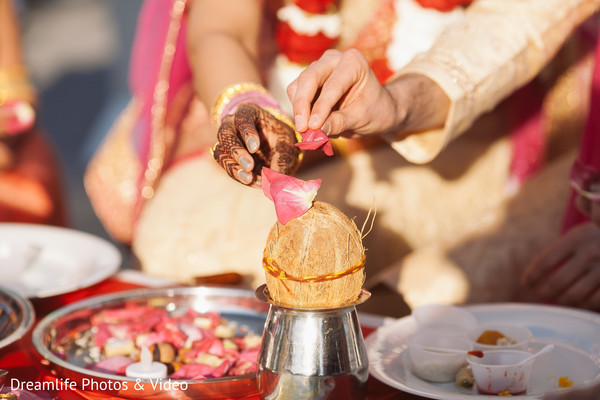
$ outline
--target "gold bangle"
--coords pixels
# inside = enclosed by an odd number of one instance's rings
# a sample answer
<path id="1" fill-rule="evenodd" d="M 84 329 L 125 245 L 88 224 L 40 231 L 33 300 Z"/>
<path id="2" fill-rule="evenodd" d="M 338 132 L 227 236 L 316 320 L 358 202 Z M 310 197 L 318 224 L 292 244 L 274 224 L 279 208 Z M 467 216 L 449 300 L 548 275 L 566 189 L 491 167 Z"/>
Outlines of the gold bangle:
<path id="1" fill-rule="evenodd" d="M 212 158 L 214 159 L 214 153 L 218 144 L 219 144 L 218 140 L 214 145 L 209 148 L 210 153 Z"/>
<path id="2" fill-rule="evenodd" d="M 32 86 L 27 83 L 21 83 L 23 84 L 0 85 L 0 106 L 4 105 L 7 102 L 13 100 L 21 100 L 26 101 L 32 104 L 36 102 L 36 90 Z"/>
<path id="3" fill-rule="evenodd" d="M 264 86 L 258 83 L 252 82 L 245 82 L 243 83 L 238 83 L 225 88 L 218 97 L 213 106 L 211 112 L 211 118 L 216 127 L 219 128 L 219 120 L 225 108 L 231 101 L 233 97 L 241 93 L 252 91 L 256 91 L 264 93 L 268 93 Z"/>
<path id="4" fill-rule="evenodd" d="M 27 70 L 24 66 L 18 66 L 9 67 L 0 69 L 0 86 L 10 85 L 19 82 L 25 82 L 29 83 Z"/>

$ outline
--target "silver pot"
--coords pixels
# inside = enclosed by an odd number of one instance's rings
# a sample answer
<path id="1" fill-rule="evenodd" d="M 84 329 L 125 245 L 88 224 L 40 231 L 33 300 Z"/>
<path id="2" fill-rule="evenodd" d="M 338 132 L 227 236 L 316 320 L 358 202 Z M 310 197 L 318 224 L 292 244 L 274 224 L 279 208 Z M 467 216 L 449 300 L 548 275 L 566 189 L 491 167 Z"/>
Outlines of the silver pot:
<path id="1" fill-rule="evenodd" d="M 358 400 L 366 398 L 366 387 L 368 376 L 368 364 L 367 353 L 355 306 L 367 300 L 371 294 L 364 289 L 356 303 L 341 308 L 325 309 L 300 309 L 287 307 L 276 303 L 270 299 L 266 285 L 263 285 L 256 290 L 256 295 L 259 300 L 269 303 L 270 307 L 264 329 L 261 350 L 259 355 L 257 380 L 260 397 L 265 400 L 336 399 Z"/>

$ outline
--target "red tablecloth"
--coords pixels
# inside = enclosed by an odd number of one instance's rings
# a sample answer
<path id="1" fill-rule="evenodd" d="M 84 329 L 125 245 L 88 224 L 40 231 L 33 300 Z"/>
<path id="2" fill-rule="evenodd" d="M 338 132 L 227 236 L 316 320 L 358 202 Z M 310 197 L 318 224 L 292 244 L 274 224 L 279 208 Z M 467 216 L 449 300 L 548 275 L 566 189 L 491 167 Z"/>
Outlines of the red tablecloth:
<path id="1" fill-rule="evenodd" d="M 21 382 L 50 382 L 58 379 L 51 373 L 50 369 L 43 364 L 32 345 L 30 334 L 0 353 L 0 368 L 10 371 L 4 381 L 6 386 L 10 388 L 11 378 Z M 34 302 L 38 319 L 44 316 L 53 310 L 70 303 L 92 296 L 137 288 L 141 286 L 116 279 L 109 279 L 92 287 L 83 289 L 50 299 L 39 300 Z M 368 400 L 409 400 L 422 398 L 392 388 L 380 382 L 373 377 L 369 377 L 368 386 Z M 100 399 L 103 395 L 69 388 L 56 392 L 47 392 L 55 398 L 69 400 Z M 375 330 L 372 328 L 363 326 L 363 333 L 366 337 Z M 250 395 L 243 400 L 259 400 L 258 396 Z M 62 387 L 57 384 L 49 387 Z"/>

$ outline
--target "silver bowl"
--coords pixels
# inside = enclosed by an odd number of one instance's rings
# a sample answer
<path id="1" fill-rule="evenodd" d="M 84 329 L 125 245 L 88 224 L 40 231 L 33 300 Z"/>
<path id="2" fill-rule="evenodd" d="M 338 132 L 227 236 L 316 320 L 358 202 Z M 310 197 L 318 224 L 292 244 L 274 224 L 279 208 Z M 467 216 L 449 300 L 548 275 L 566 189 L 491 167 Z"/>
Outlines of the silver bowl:
<path id="1" fill-rule="evenodd" d="M 0 286 L 0 351 L 6 348 L 20 339 L 29 331 L 35 319 L 35 312 L 31 302 L 15 292 Z"/>
<path id="2" fill-rule="evenodd" d="M 53 312 L 40 321 L 33 331 L 32 339 L 35 349 L 43 359 L 42 363 L 48 365 L 53 374 L 76 383 L 78 388 L 90 392 L 102 392 L 103 396 L 110 395 L 117 398 L 140 399 L 179 399 L 202 398 L 221 399 L 241 397 L 257 393 L 256 374 L 200 380 L 171 380 L 173 385 L 158 385 L 154 382 L 94 371 L 86 368 L 75 357 L 69 358 L 59 351 L 59 343 L 74 332 L 89 330 L 91 316 L 104 310 L 123 307 L 125 303 L 140 305 L 164 306 L 170 311 L 182 309 L 192 309 L 199 312 L 213 311 L 218 312 L 229 321 L 234 321 L 259 335 L 263 332 L 268 305 L 256 299 L 253 291 L 229 288 L 207 287 L 182 287 L 166 289 L 140 289 L 93 297 L 64 307 Z"/>

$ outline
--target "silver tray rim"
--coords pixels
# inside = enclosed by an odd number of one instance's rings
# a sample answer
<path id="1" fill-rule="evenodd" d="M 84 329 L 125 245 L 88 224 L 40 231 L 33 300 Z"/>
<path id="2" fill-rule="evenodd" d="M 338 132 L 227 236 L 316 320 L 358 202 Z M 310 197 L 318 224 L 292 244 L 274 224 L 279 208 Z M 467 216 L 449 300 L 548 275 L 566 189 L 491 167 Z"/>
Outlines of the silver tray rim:
<path id="1" fill-rule="evenodd" d="M 178 295 L 206 295 L 229 297 L 245 298 L 256 300 L 257 304 L 262 303 L 255 298 L 254 291 L 245 289 L 203 286 L 195 287 L 147 288 L 129 290 L 95 296 L 64 306 L 48 314 L 35 327 L 32 334 L 32 342 L 39 355 L 51 363 L 70 371 L 89 377 L 117 381 L 136 382 L 137 378 L 133 378 L 94 371 L 74 365 L 58 357 L 43 344 L 42 337 L 50 325 L 59 318 L 67 316 L 72 312 L 87 308 L 99 308 L 105 305 L 121 301 L 150 299 L 156 297 L 174 297 Z M 211 378 L 200 381 L 196 380 L 173 380 L 173 381 L 192 385 L 212 384 L 222 382 L 231 382 L 240 380 L 255 379 L 257 374 L 246 374 L 246 375 Z M 246 309 L 257 316 L 262 316 L 266 319 L 267 313 L 256 310 Z"/>
<path id="2" fill-rule="evenodd" d="M 20 322 L 10 334 L 0 340 L 0 349 L 3 349 L 19 340 L 31 329 L 36 317 L 35 310 L 32 303 L 26 298 L 20 295 L 16 292 L 4 286 L 0 286 L 0 294 L 3 294 L 12 299 L 18 307 L 20 312 Z M 19 314 L 17 310 L 14 311 Z"/>

